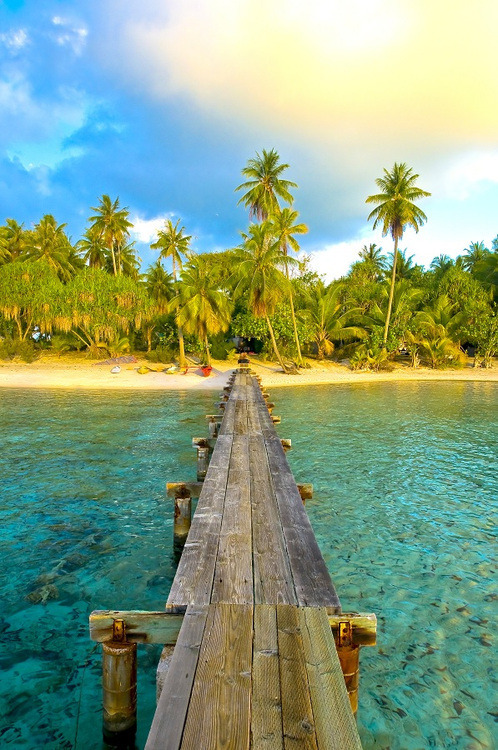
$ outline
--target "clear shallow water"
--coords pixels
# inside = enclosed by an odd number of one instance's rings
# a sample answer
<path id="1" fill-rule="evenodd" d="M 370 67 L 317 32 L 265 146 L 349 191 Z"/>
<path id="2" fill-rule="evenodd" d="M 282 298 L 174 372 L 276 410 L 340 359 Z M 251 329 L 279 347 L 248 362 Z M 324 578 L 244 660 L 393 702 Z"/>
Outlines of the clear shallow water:
<path id="1" fill-rule="evenodd" d="M 294 449 L 288 456 L 298 481 L 313 481 L 316 495 L 306 506 L 345 609 L 377 612 L 379 623 L 378 647 L 362 650 L 359 723 L 364 749 L 421 750 L 427 748 L 490 749 L 498 746 L 493 695 L 497 693 L 491 623 L 498 599 L 491 556 L 496 539 L 496 459 L 498 443 L 497 386 L 478 383 L 336 385 L 273 391 L 283 420 L 280 435 L 292 438 Z M 2 680 L 0 684 L 0 747 L 100 749 L 100 657 L 87 639 L 88 612 L 98 608 L 163 608 L 174 572 L 171 507 L 163 498 L 165 481 L 195 477 L 195 452 L 190 446 L 191 436 L 205 434 L 204 414 L 212 411 L 213 393 L 80 394 L 44 391 L 0 391 L 0 588 L 3 604 L 0 614 Z M 158 647 L 139 647 L 139 748 L 143 746 L 154 708 L 154 676 Z M 80 708 L 77 745 L 75 741 L 78 704 Z"/>

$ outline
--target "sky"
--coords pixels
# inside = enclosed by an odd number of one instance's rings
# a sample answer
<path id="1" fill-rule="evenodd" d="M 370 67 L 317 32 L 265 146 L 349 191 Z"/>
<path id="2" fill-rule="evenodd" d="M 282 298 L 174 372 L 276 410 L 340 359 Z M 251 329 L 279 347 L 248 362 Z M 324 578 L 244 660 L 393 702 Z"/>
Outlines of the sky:
<path id="1" fill-rule="evenodd" d="M 233 189 L 243 181 L 241 170 L 256 153 L 274 148 L 289 167 L 285 176 L 298 184 L 294 206 L 310 230 L 300 241 L 314 268 L 329 280 L 346 273 L 363 245 L 375 242 L 390 253 L 393 240 L 373 231 L 365 198 L 378 190 L 374 181 L 396 162 L 406 162 L 419 176 L 417 184 L 432 194 L 419 203 L 429 219 L 417 234 L 407 229 L 400 246 L 426 267 L 440 253 L 455 257 L 475 240 L 490 245 L 498 233 L 498 77 L 496 61 L 497 0 L 263 0 L 35 0 L 0 0 L 0 223 L 11 217 L 31 228 L 47 212 L 63 223 L 74 242 L 81 236 L 100 196 L 106 193 L 129 209 L 139 253 L 145 267 L 158 257 L 148 246 L 167 218 L 179 219 L 199 253 L 237 246 L 249 220 Z"/>

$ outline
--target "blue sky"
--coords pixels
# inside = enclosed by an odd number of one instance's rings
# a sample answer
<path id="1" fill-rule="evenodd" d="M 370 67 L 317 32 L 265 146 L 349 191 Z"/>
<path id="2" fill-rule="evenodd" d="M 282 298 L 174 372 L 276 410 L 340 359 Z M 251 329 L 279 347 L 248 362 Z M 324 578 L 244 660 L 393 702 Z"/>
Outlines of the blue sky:
<path id="1" fill-rule="evenodd" d="M 275 148 L 290 166 L 288 177 L 299 184 L 295 205 L 311 231 L 301 242 L 316 268 L 330 278 L 346 271 L 363 244 L 374 241 L 390 251 L 390 241 L 372 233 L 364 198 L 375 190 L 375 178 L 396 161 L 407 161 L 420 176 L 419 185 L 433 194 L 421 204 L 430 219 L 417 236 L 407 231 L 402 245 L 424 265 L 441 252 L 455 257 L 472 241 L 483 240 L 489 245 L 498 232 L 498 93 L 494 37 L 498 16 L 495 0 L 455 0 L 450 6 L 447 0 L 327 0 L 189 0 L 126 0 L 43 0 L 4 0 L 0 5 L 0 222 L 11 216 L 29 227 L 50 212 L 78 239 L 99 196 L 106 193 L 128 207 L 137 230 L 135 237 L 145 265 L 157 257 L 147 246 L 166 217 L 180 218 L 200 251 L 234 247 L 248 220 L 234 193 L 247 159 L 263 148 Z"/>

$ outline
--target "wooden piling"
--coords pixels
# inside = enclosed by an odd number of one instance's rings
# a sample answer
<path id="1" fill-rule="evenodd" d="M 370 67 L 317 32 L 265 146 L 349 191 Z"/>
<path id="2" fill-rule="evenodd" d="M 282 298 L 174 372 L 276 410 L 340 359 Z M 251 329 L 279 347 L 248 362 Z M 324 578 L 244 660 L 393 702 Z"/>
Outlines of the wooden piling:
<path id="1" fill-rule="evenodd" d="M 183 548 L 185 544 L 191 524 L 192 508 L 192 496 L 190 490 L 184 485 L 180 485 L 175 492 L 174 501 L 174 549 L 176 553 L 180 552 Z"/>
<path id="2" fill-rule="evenodd" d="M 352 710 L 356 719 L 358 708 L 359 667 L 359 662 L 360 646 L 351 645 L 349 646 L 341 646 L 337 647 L 337 651 L 347 690 Z"/>
<path id="3" fill-rule="evenodd" d="M 197 481 L 204 481 L 206 476 L 209 464 L 210 449 L 208 444 L 204 445 L 197 445 Z"/>
<path id="4" fill-rule="evenodd" d="M 103 735 L 105 742 L 109 745 L 117 747 L 134 747 L 134 741 L 136 730 L 136 644 L 123 641 L 113 640 L 102 644 L 103 728 Z"/>

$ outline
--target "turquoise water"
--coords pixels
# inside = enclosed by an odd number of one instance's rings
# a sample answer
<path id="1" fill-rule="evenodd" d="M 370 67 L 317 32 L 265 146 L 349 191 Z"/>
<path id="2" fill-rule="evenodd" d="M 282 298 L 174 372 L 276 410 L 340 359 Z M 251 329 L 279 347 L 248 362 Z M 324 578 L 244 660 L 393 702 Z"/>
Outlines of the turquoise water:
<path id="1" fill-rule="evenodd" d="M 492 515 L 497 493 L 495 470 L 498 441 L 496 386 L 478 383 L 365 384 L 273 391 L 282 418 L 281 436 L 292 438 L 294 449 L 288 456 L 298 481 L 313 481 L 316 495 L 306 506 L 345 609 L 377 612 L 379 623 L 378 647 L 362 650 L 359 724 L 364 749 L 421 750 L 425 748 L 492 749 L 497 746 L 496 669 L 493 659 L 491 623 L 498 597 L 492 577 L 496 522 Z M 3 604 L 0 614 L 2 680 L 0 684 L 0 747 L 100 749 L 100 657 L 87 638 L 88 613 L 97 608 L 162 608 L 174 573 L 171 506 L 163 498 L 165 481 L 195 478 L 195 453 L 190 446 L 191 436 L 205 433 L 204 414 L 211 413 L 214 394 L 133 393 L 107 394 L 6 390 L 0 393 L 1 442 L 0 461 L 0 588 Z M 154 674 L 159 648 L 139 646 L 139 749 L 143 746 L 154 708 Z"/>

